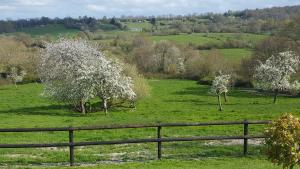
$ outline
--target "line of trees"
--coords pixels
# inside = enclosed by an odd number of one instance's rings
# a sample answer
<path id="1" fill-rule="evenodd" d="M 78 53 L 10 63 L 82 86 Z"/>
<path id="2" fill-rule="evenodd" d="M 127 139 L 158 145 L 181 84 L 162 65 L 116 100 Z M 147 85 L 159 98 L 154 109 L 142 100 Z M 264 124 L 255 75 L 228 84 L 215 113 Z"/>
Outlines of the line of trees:
<path id="1" fill-rule="evenodd" d="M 285 52 L 281 52 L 274 55 L 267 59 L 265 63 L 260 63 L 256 66 L 254 74 L 255 84 L 255 88 L 261 90 L 270 91 L 274 93 L 274 97 L 273 102 L 275 104 L 277 100 L 277 97 L 280 92 L 288 92 L 294 94 L 298 94 L 300 91 L 300 83 L 296 80 L 291 79 L 292 75 L 296 73 L 299 67 L 300 63 L 300 58 L 295 52 L 291 51 L 287 51 Z M 230 80 L 230 75 L 220 73 L 213 80 L 210 92 L 218 96 L 219 111 L 223 110 L 221 103 L 221 95 L 224 95 L 225 102 L 227 102 L 227 95 L 228 89 L 231 85 Z"/>
<path id="2" fill-rule="evenodd" d="M 286 7 L 276 7 L 263 9 L 234 11 L 229 11 L 222 14 L 216 13 L 209 13 L 197 15 L 198 14 L 190 15 L 167 15 L 155 17 L 153 16 L 123 16 L 119 18 L 114 17 L 110 18 L 105 17 L 97 19 L 93 17 L 84 16 L 77 18 L 68 17 L 64 18 L 50 18 L 46 17 L 14 20 L 4 20 L 0 21 L 0 33 L 15 32 L 27 27 L 41 26 L 51 24 L 62 24 L 67 28 L 71 28 L 94 31 L 98 29 L 114 29 L 113 27 L 120 29 L 127 29 L 125 22 L 149 22 L 154 26 L 148 29 L 144 29 L 144 31 L 156 34 L 177 34 L 183 32 L 187 33 L 202 32 L 237 32 L 260 33 L 275 33 L 280 30 L 281 27 L 292 18 L 296 16 L 300 13 L 300 6 L 288 6 Z"/>
<path id="3" fill-rule="evenodd" d="M 70 17 L 60 18 L 53 18 L 53 19 L 48 17 L 34 18 L 27 19 L 9 20 L 0 20 L 0 33 L 8 33 L 13 32 L 22 31 L 23 28 L 29 28 L 48 25 L 62 24 L 63 25 L 67 28 L 80 30 L 84 31 L 88 30 L 93 32 L 99 29 L 107 30 L 106 29 L 112 30 L 110 29 L 127 29 L 127 27 L 116 18 L 111 18 L 109 19 L 105 18 L 101 19 L 97 19 L 93 17 L 84 16 L 82 17 L 74 18 Z"/>

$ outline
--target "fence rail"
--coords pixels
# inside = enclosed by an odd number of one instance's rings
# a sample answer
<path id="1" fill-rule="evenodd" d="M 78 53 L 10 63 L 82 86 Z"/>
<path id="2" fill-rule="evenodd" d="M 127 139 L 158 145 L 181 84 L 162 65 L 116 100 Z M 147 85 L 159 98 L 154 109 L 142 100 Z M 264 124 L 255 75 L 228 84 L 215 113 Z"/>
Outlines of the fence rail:
<path id="1" fill-rule="evenodd" d="M 70 166 L 74 166 L 74 147 L 79 146 L 105 145 L 124 144 L 147 143 L 157 143 L 157 156 L 160 160 L 162 156 L 162 142 L 176 142 L 189 141 L 212 140 L 244 140 L 243 147 L 243 152 L 245 156 L 248 151 L 248 139 L 264 138 L 264 135 L 249 135 L 249 124 L 256 125 L 268 124 L 272 121 L 250 121 L 246 120 L 242 121 L 221 122 L 211 122 L 189 123 L 164 123 L 145 125 L 116 125 L 98 126 L 76 127 L 70 127 L 48 128 L 12 128 L 0 129 L 0 133 L 7 132 L 36 132 L 59 131 L 68 131 L 69 135 L 69 142 L 61 143 L 30 144 L 0 144 L 0 148 L 31 148 L 54 147 L 69 147 L 70 160 Z M 108 141 L 84 142 L 74 142 L 74 131 L 91 130 L 96 130 L 119 129 L 128 129 L 130 128 L 157 128 L 157 138 L 137 139 L 122 140 Z M 243 125 L 243 135 L 233 136 L 205 136 L 195 137 L 173 138 L 170 137 L 166 138 L 162 138 L 161 131 L 163 127 L 177 127 L 200 126 L 214 126 L 217 125 Z"/>

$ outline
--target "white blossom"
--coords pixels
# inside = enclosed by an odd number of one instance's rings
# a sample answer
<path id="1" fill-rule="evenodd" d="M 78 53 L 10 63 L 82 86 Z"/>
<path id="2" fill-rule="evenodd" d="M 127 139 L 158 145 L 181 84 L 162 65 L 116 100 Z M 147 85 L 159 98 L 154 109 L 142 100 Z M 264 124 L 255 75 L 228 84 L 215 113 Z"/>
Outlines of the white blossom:
<path id="1" fill-rule="evenodd" d="M 257 82 L 256 87 L 262 89 L 275 91 L 276 90 L 282 91 L 286 91 L 298 88 L 300 87 L 295 86 L 300 84 L 296 83 L 292 83 L 290 79 L 292 74 L 296 73 L 297 70 L 300 62 L 299 57 L 295 53 L 291 51 L 286 51 L 288 52 L 282 52 L 276 55 L 271 56 L 265 63 L 260 63 L 260 64 L 256 69 L 255 80 L 256 78 Z"/>
<path id="2" fill-rule="evenodd" d="M 230 82 L 230 77 L 231 79 L 230 75 L 228 75 L 220 73 L 220 75 L 216 76 L 212 83 L 211 89 L 211 93 L 216 94 L 218 98 L 219 110 L 220 111 L 222 111 L 221 98 L 220 100 L 221 94 L 224 94 L 224 98 L 226 103 L 227 101 L 227 97 L 226 95 L 228 91 L 228 87 Z"/>
<path id="3" fill-rule="evenodd" d="M 136 96 L 132 89 L 133 85 L 129 77 L 127 77 L 121 73 L 122 71 L 121 67 L 105 57 L 103 53 L 96 50 L 97 49 L 84 40 L 71 40 L 61 39 L 55 43 L 50 43 L 46 45 L 46 49 L 43 55 L 39 70 L 40 77 L 45 86 L 44 94 L 56 100 L 73 104 L 78 109 L 84 113 L 85 113 L 85 109 L 84 104 L 92 98 L 99 96 L 103 99 L 119 98 L 132 99 Z"/>
<path id="4" fill-rule="evenodd" d="M 211 93 L 218 95 L 221 95 L 222 93 L 226 93 L 228 92 L 228 88 L 230 81 L 230 75 L 222 74 L 218 75 L 220 76 L 216 76 L 212 83 L 211 89 Z"/>
<path id="5" fill-rule="evenodd" d="M 26 74 L 27 73 L 23 70 L 18 69 L 17 67 L 13 66 L 14 67 L 10 67 L 9 72 L 9 78 L 12 80 L 15 85 L 20 82 L 22 82 L 24 77 Z"/>

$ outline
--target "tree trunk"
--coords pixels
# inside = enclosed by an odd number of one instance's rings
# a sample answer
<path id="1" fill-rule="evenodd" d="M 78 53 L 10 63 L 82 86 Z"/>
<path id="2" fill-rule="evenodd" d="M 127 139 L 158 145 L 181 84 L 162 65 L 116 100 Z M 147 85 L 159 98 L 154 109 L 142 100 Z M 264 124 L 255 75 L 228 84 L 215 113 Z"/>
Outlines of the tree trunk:
<path id="1" fill-rule="evenodd" d="M 135 101 L 130 101 L 130 104 L 131 108 L 135 109 L 136 108 Z"/>
<path id="2" fill-rule="evenodd" d="M 80 101 L 81 111 L 81 112 L 84 116 L 86 113 L 85 107 L 85 103 L 82 101 Z"/>
<path id="3" fill-rule="evenodd" d="M 86 102 L 84 105 L 86 109 L 86 113 L 93 111 L 92 110 L 91 103 L 90 102 Z"/>
<path id="4" fill-rule="evenodd" d="M 225 102 L 229 101 L 227 99 L 227 94 L 228 93 L 224 92 L 224 98 Z"/>
<path id="5" fill-rule="evenodd" d="M 278 93 L 279 93 L 278 89 L 276 89 L 274 95 L 273 103 L 275 104 L 277 100 Z"/>
<path id="6" fill-rule="evenodd" d="M 102 97 L 103 110 L 105 113 L 106 116 L 107 114 L 108 111 L 107 110 L 107 99 L 103 98 Z"/>
<path id="7" fill-rule="evenodd" d="M 219 107 L 219 111 L 222 111 L 221 98 L 220 97 L 222 96 L 218 95 L 218 101 Z"/>
<path id="8" fill-rule="evenodd" d="M 18 82 L 14 81 L 13 82 L 15 86 L 16 89 L 17 87 L 17 83 Z"/>

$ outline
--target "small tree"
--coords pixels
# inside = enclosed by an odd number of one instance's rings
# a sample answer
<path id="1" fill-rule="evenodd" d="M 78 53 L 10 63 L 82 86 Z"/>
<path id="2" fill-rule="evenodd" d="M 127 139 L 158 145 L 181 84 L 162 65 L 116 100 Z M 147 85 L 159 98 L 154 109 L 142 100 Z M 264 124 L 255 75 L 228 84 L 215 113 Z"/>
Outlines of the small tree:
<path id="1" fill-rule="evenodd" d="M 108 106 L 107 104 L 108 100 L 113 99 L 124 99 L 133 102 L 135 101 L 136 95 L 134 91 L 133 90 L 133 83 L 130 77 L 124 75 L 122 68 L 120 64 L 116 62 L 108 61 L 106 66 L 101 69 L 98 69 L 98 70 L 95 77 L 96 81 L 96 94 L 102 101 L 103 110 L 105 111 L 105 114 L 107 114 Z"/>
<path id="2" fill-rule="evenodd" d="M 25 71 L 20 69 L 20 68 L 13 66 L 9 68 L 9 77 L 15 85 L 15 87 L 17 87 L 17 83 L 22 82 L 24 77 L 26 74 L 26 72 Z"/>
<path id="3" fill-rule="evenodd" d="M 213 81 L 211 88 L 211 93 L 216 94 L 218 98 L 219 110 L 220 111 L 222 111 L 221 99 L 221 95 L 224 94 L 225 102 L 227 101 L 227 96 L 228 88 L 230 81 L 230 75 L 225 75 L 220 73 L 220 75 L 216 76 L 214 80 Z"/>
<path id="4" fill-rule="evenodd" d="M 268 156 L 269 160 L 276 164 L 283 166 L 283 169 L 292 169 L 296 165 L 300 164 L 300 123 L 299 119 L 295 117 L 290 114 L 285 114 L 273 122 L 272 123 L 265 132 L 266 139 L 265 140 L 266 148 L 266 152 Z"/>
<path id="5" fill-rule="evenodd" d="M 265 63 L 261 63 L 256 69 L 255 74 L 255 78 L 257 82 L 255 87 L 266 90 L 270 90 L 274 92 L 274 96 L 273 103 L 276 103 L 277 97 L 279 92 L 282 91 L 290 91 L 299 89 L 298 82 L 295 82 L 291 83 L 290 80 L 292 74 L 296 73 L 297 70 L 300 62 L 299 57 L 295 53 L 291 51 L 286 51 L 288 52 L 282 52 L 272 56 L 268 59 L 267 59 Z"/>

